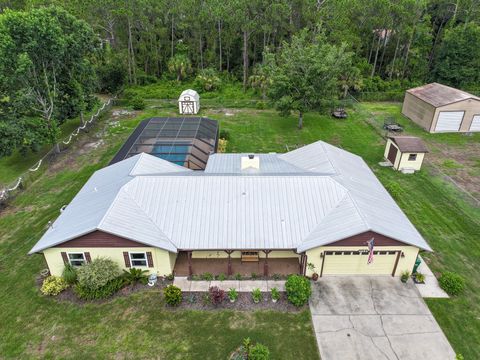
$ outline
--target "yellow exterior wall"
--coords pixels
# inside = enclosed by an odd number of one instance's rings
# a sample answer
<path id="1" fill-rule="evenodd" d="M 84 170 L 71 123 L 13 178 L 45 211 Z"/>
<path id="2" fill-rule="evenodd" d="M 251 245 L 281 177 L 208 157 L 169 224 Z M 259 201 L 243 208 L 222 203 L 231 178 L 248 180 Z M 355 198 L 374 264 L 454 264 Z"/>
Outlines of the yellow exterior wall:
<path id="1" fill-rule="evenodd" d="M 424 153 L 401 153 L 401 156 L 398 156 L 397 166 L 397 170 L 408 169 L 413 169 L 416 171 L 420 170 L 424 159 L 425 154 Z M 415 154 L 417 155 L 416 160 L 412 161 L 408 160 L 410 154 Z"/>
<path id="2" fill-rule="evenodd" d="M 192 251 L 192 258 L 200 258 L 207 259 L 209 258 L 214 259 L 218 259 L 227 258 L 228 254 L 222 250 L 217 251 Z M 292 250 L 279 250 L 277 251 L 271 251 L 268 256 L 270 258 L 297 258 L 301 257 Z M 241 258 L 241 251 L 235 251 L 231 254 L 231 258 Z M 258 251 L 259 255 L 260 258 L 264 258 L 266 254 L 262 251 Z M 256 251 L 258 250 L 250 250 L 252 251 Z M 249 251 L 248 249 L 244 251 Z"/>
<path id="3" fill-rule="evenodd" d="M 400 257 L 395 274 L 395 276 L 400 276 L 403 271 L 407 270 L 411 272 L 415 263 L 419 249 L 413 246 L 377 246 L 374 251 L 393 251 L 398 250 L 402 251 L 405 255 L 404 257 Z M 322 265 L 323 258 L 319 256 L 325 251 L 368 251 L 368 247 L 364 246 L 364 247 L 351 246 L 335 247 L 325 246 L 323 247 L 319 247 L 306 251 L 307 259 L 307 263 L 313 263 L 315 266 L 315 272 L 320 274 Z M 355 275 L 357 270 L 348 271 L 348 269 L 343 272 L 343 274 Z M 393 266 L 387 270 L 386 268 L 384 275 L 390 275 L 393 270 Z M 306 276 L 310 276 L 314 273 L 307 268 L 306 272 Z M 385 255 L 375 255 L 374 262 L 380 257 Z M 371 274 L 374 275 L 380 275 L 377 271 L 373 270 Z M 344 255 L 352 258 L 357 255 Z M 327 255 L 331 257 L 336 255 Z"/>
<path id="4" fill-rule="evenodd" d="M 123 252 L 151 252 L 154 266 L 153 268 L 143 267 L 141 268 L 149 271 L 151 273 L 155 273 L 159 276 L 167 275 L 172 273 L 176 258 L 176 254 L 161 249 L 149 247 L 134 247 L 130 248 L 50 248 L 43 251 L 49 268 L 52 275 L 60 276 L 62 274 L 64 267 L 63 258 L 62 260 L 61 252 L 74 253 L 85 252 L 89 252 L 92 260 L 98 257 L 106 257 L 111 259 L 119 265 L 121 269 L 126 269 L 123 254 Z"/>
<path id="5" fill-rule="evenodd" d="M 469 132 L 470 127 L 474 116 L 476 115 L 480 115 L 480 101 L 472 99 L 468 99 L 463 101 L 443 106 L 436 109 L 430 129 L 428 129 L 431 133 L 435 132 L 435 128 L 437 123 L 440 112 L 445 111 L 465 111 L 463 119 L 458 132 Z"/>
<path id="6" fill-rule="evenodd" d="M 425 153 L 402 153 L 394 143 L 391 139 L 387 139 L 387 141 L 384 153 L 384 158 L 387 159 L 389 151 L 391 146 L 397 147 L 397 155 L 394 163 L 393 168 L 397 170 L 408 169 L 413 169 L 416 171 L 420 170 L 424 159 Z M 417 154 L 417 157 L 415 161 L 409 161 L 408 159 L 410 154 Z"/>

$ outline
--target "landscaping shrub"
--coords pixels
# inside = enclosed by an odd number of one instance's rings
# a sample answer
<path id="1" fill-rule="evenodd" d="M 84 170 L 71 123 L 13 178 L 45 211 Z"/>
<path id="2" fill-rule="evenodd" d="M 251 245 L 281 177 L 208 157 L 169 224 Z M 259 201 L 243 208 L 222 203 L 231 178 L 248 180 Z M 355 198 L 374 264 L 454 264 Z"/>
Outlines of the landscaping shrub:
<path id="1" fill-rule="evenodd" d="M 259 303 L 262 298 L 262 295 L 260 289 L 258 288 L 256 288 L 252 290 L 252 298 L 255 303 Z"/>
<path id="2" fill-rule="evenodd" d="M 166 287 L 165 286 L 164 293 L 165 300 L 167 304 L 172 306 L 176 306 L 180 304 L 182 300 L 182 293 L 181 289 L 173 285 L 170 285 Z"/>
<path id="3" fill-rule="evenodd" d="M 222 273 L 221 273 L 217 276 L 217 280 L 222 281 L 226 280 L 226 275 Z"/>
<path id="4" fill-rule="evenodd" d="M 217 305 L 221 304 L 225 299 L 225 291 L 221 289 L 216 286 L 213 286 L 209 288 L 209 294 L 211 303 L 216 306 Z"/>
<path id="5" fill-rule="evenodd" d="M 260 343 L 256 343 L 256 345 L 250 347 L 248 355 L 248 359 L 251 360 L 266 360 L 270 359 L 270 352 L 268 348 L 264 345 Z"/>
<path id="6" fill-rule="evenodd" d="M 311 294 L 311 286 L 310 281 L 306 278 L 302 276 L 298 275 L 290 275 L 287 279 L 285 286 L 288 300 L 294 305 L 298 307 L 302 306 L 307 303 L 309 298 Z"/>
<path id="7" fill-rule="evenodd" d="M 55 276 L 48 276 L 43 282 L 41 289 L 41 291 L 44 295 L 48 295 L 53 296 L 57 295 L 68 287 L 68 284 L 63 278 Z"/>
<path id="8" fill-rule="evenodd" d="M 175 280 L 174 279 L 174 274 L 172 273 L 170 274 L 169 274 L 165 276 L 166 280 L 171 281 Z"/>
<path id="9" fill-rule="evenodd" d="M 228 292 L 228 296 L 231 302 L 235 302 L 238 298 L 238 293 L 236 289 L 234 288 L 230 288 Z"/>
<path id="10" fill-rule="evenodd" d="M 463 291 L 465 286 L 465 282 L 463 278 L 459 275 L 453 272 L 448 272 L 448 271 L 443 273 L 439 279 L 439 283 L 441 288 L 449 294 L 454 296 L 459 294 Z"/>
<path id="11" fill-rule="evenodd" d="M 214 280 L 214 277 L 212 273 L 207 272 L 203 274 L 202 275 L 202 279 L 206 281 L 210 281 Z"/>
<path id="12" fill-rule="evenodd" d="M 240 273 L 236 273 L 234 277 L 236 281 L 237 280 L 242 280 L 242 275 Z"/>
<path id="13" fill-rule="evenodd" d="M 76 283 L 77 281 L 77 273 L 76 268 L 71 265 L 72 264 L 67 263 L 64 268 L 62 275 L 62 278 L 70 285 L 72 285 Z"/>
<path id="14" fill-rule="evenodd" d="M 406 270 L 401 273 L 401 281 L 405 283 L 407 282 L 410 277 L 410 272 L 407 270 Z"/>
<path id="15" fill-rule="evenodd" d="M 135 268 L 132 268 L 128 270 L 130 271 L 123 270 L 123 276 L 125 280 L 125 283 L 130 285 L 133 284 L 139 283 L 139 282 L 145 285 L 148 283 L 148 270 L 144 270 Z"/>
<path id="16" fill-rule="evenodd" d="M 146 103 L 144 99 L 138 96 L 134 96 L 130 101 L 130 106 L 135 110 L 144 110 L 146 107 Z"/>
<path id="17" fill-rule="evenodd" d="M 252 274 L 251 272 L 251 279 L 254 280 L 258 278 L 258 275 L 257 274 L 253 272 Z"/>
<path id="18" fill-rule="evenodd" d="M 94 300 L 105 299 L 110 297 L 119 290 L 125 285 L 125 279 L 122 275 L 109 281 L 104 285 L 100 287 L 92 289 L 87 286 L 82 285 L 78 284 L 74 289 L 75 294 L 80 298 L 84 300 Z"/>
<path id="19" fill-rule="evenodd" d="M 115 262 L 110 259 L 106 258 L 96 258 L 92 261 L 82 266 L 77 270 L 78 278 L 78 282 L 81 287 L 90 290 L 96 290 L 101 288 L 111 281 L 115 279 L 120 275 L 120 271 L 119 267 Z"/>
<path id="20" fill-rule="evenodd" d="M 195 80 L 196 87 L 198 87 L 207 92 L 216 90 L 221 87 L 222 82 L 215 69 L 209 68 L 200 71 Z"/>
<path id="21" fill-rule="evenodd" d="M 226 141 L 230 140 L 230 134 L 228 130 L 222 129 L 219 134 L 219 138 L 221 139 L 228 140 Z"/>
<path id="22" fill-rule="evenodd" d="M 275 287 L 271 289 L 271 294 L 272 300 L 277 301 L 280 299 L 280 293 L 276 287 Z"/>

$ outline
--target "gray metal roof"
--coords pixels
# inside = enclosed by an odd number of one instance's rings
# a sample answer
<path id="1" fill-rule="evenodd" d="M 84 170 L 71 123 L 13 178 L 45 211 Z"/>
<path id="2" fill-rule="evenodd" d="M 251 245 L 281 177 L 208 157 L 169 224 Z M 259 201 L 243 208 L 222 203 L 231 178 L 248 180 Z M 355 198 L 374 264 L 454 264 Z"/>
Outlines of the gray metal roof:
<path id="1" fill-rule="evenodd" d="M 300 252 L 370 230 L 426 250 L 431 249 L 365 163 L 360 157 L 323 142 L 319 141 L 286 154 L 260 154 L 260 172 L 240 171 L 240 154 L 217 154 L 211 157 L 205 172 L 193 172 L 149 155 L 143 154 L 127 159 L 96 172 L 30 252 L 37 252 L 95 230 L 100 230 L 142 243 L 175 252 L 179 249 L 296 249 Z"/>
<path id="2" fill-rule="evenodd" d="M 407 92 L 436 107 L 442 106 L 469 99 L 480 100 L 480 98 L 474 95 L 464 91 L 441 84 L 437 83 L 431 83 L 419 87 L 407 90 Z"/>

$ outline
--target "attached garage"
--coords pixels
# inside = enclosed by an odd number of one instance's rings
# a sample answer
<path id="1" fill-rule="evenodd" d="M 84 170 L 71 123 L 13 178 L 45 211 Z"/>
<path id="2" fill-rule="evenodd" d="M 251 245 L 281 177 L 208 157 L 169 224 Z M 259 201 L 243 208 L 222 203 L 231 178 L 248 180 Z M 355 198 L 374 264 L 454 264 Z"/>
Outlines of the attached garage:
<path id="1" fill-rule="evenodd" d="M 413 89 L 407 90 L 402 109 L 402 113 L 410 119 L 431 133 L 452 132 L 469 132 L 480 131 L 480 98 L 464 91 L 436 83 L 432 83 L 419 87 Z"/>
<path id="2" fill-rule="evenodd" d="M 368 259 L 369 255 L 368 251 L 361 251 L 355 250 L 353 251 L 325 251 L 324 256 L 323 271 L 322 275 L 350 275 L 354 274 L 361 275 L 378 275 L 395 274 L 398 261 L 401 251 L 389 250 L 391 251 L 374 251 L 374 261 L 369 264 Z"/>

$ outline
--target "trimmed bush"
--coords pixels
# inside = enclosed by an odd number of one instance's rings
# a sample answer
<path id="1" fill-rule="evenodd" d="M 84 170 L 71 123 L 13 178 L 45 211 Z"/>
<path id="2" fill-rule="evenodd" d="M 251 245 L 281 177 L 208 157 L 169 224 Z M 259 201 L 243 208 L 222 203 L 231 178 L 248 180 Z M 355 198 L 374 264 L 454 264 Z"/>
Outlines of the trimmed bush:
<path id="1" fill-rule="evenodd" d="M 72 264 L 67 263 L 64 268 L 62 275 L 62 278 L 70 285 L 72 285 L 76 283 L 77 281 L 77 273 L 76 268 L 71 265 Z"/>
<path id="2" fill-rule="evenodd" d="M 213 286 L 209 288 L 209 294 L 211 303 L 216 306 L 217 305 L 221 304 L 225 299 L 226 295 L 225 296 L 225 291 L 221 289 L 216 286 Z"/>
<path id="3" fill-rule="evenodd" d="M 120 274 L 120 268 L 115 262 L 110 259 L 106 258 L 96 258 L 92 261 L 82 266 L 77 270 L 78 278 L 78 282 L 81 287 L 90 290 L 96 290 L 101 288 L 107 285 L 111 281 L 117 278 Z"/>
<path id="4" fill-rule="evenodd" d="M 439 279 L 439 284 L 442 289 L 450 295 L 454 296 L 459 294 L 464 291 L 465 286 L 465 282 L 463 278 L 459 275 L 453 272 L 448 272 L 448 271 L 443 273 Z"/>
<path id="5" fill-rule="evenodd" d="M 181 289 L 173 285 L 170 285 L 166 287 L 165 286 L 164 293 L 165 300 L 167 304 L 172 306 L 176 306 L 180 304 L 182 300 L 182 293 Z"/>
<path id="6" fill-rule="evenodd" d="M 43 282 L 41 289 L 41 291 L 44 295 L 55 296 L 67 288 L 68 288 L 68 284 L 63 278 L 55 276 L 48 276 Z"/>
<path id="7" fill-rule="evenodd" d="M 264 345 L 260 343 L 256 343 L 256 345 L 250 347 L 248 355 L 248 359 L 251 360 L 266 360 L 270 359 L 270 352 L 268 348 Z"/>
<path id="8" fill-rule="evenodd" d="M 226 141 L 230 140 L 230 132 L 228 130 L 222 129 L 221 131 L 220 129 L 219 138 L 221 139 L 228 140 Z"/>
<path id="9" fill-rule="evenodd" d="M 146 107 L 146 103 L 143 98 L 139 97 L 140 96 L 135 96 L 129 102 L 131 107 L 135 110 L 144 110 Z"/>
<path id="10" fill-rule="evenodd" d="M 305 305 L 308 301 L 311 294 L 311 285 L 310 281 L 306 278 L 302 276 L 298 275 L 290 275 L 287 279 L 285 286 L 288 300 L 294 305 L 298 307 Z"/>
<path id="11" fill-rule="evenodd" d="M 103 286 L 98 288 L 92 289 L 86 286 L 79 284 L 75 286 L 74 291 L 76 295 L 80 298 L 84 300 L 96 300 L 109 298 L 119 290 L 125 285 L 125 280 L 123 276 L 118 277 L 113 279 L 109 281 Z"/>

